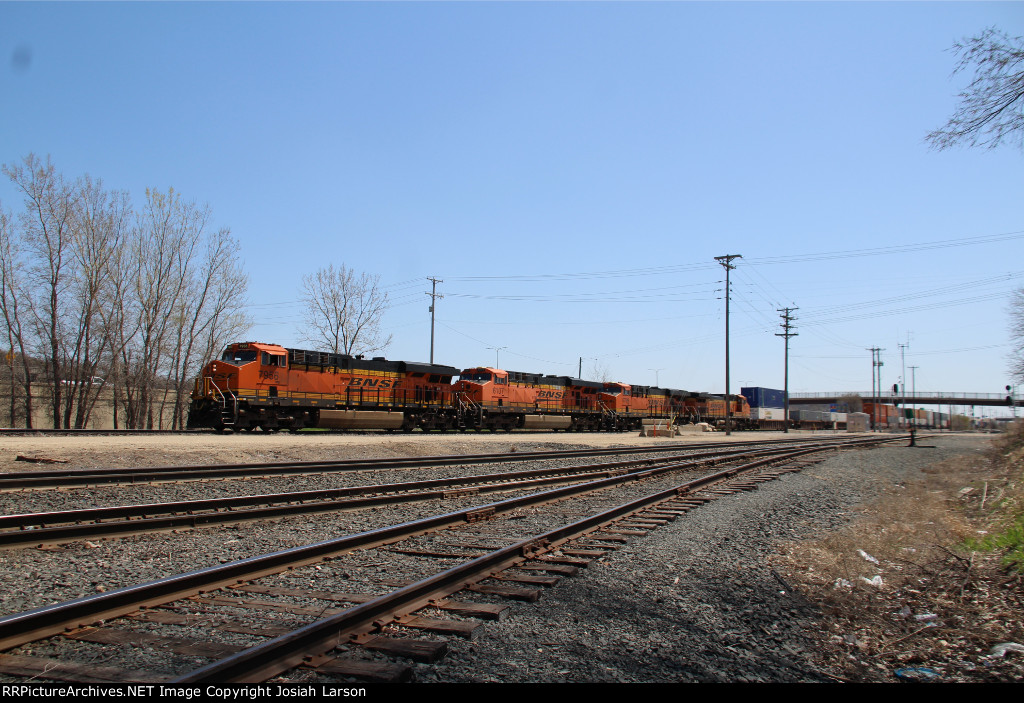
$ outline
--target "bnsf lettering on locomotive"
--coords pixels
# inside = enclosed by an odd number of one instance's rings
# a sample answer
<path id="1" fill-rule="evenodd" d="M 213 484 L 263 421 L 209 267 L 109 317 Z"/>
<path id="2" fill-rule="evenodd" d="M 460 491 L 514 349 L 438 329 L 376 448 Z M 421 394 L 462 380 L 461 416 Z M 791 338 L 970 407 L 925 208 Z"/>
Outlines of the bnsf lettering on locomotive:
<path id="1" fill-rule="evenodd" d="M 396 385 L 396 379 L 360 378 L 351 378 L 348 384 L 351 387 L 390 389 Z"/>
<path id="2" fill-rule="evenodd" d="M 353 419 L 379 424 L 381 429 L 394 429 L 400 422 L 403 429 L 486 429 L 510 428 L 509 415 L 488 411 L 491 405 L 516 414 L 525 412 L 563 418 L 556 422 L 535 422 L 536 426 L 550 425 L 573 430 L 622 429 L 639 426 L 640 416 L 663 417 L 681 422 L 707 421 L 721 425 L 728 407 L 734 426 L 777 428 L 786 426 L 787 421 L 770 416 L 747 419 L 750 404 L 741 396 L 710 398 L 704 395 L 611 384 L 588 382 L 563 387 L 528 375 L 506 377 L 482 367 L 462 371 L 461 380 L 452 381 L 452 373 L 392 372 L 314 353 L 323 364 L 298 362 L 294 373 L 288 370 L 288 356 L 260 345 L 234 343 L 225 348 L 224 361 L 262 360 L 261 369 L 253 365 L 241 373 L 232 362 L 224 365 L 233 371 L 222 370 L 215 359 L 205 367 L 192 395 L 189 426 L 223 429 L 293 429 L 320 425 L 319 407 L 352 408 L 373 405 L 387 413 Z M 239 412 L 229 419 L 228 392 L 237 393 L 238 405 L 246 404 L 246 415 Z M 281 408 L 281 399 L 290 395 L 301 408 Z M 256 381 L 244 381 L 245 374 L 256 370 Z M 296 360 L 305 352 L 286 349 Z"/>

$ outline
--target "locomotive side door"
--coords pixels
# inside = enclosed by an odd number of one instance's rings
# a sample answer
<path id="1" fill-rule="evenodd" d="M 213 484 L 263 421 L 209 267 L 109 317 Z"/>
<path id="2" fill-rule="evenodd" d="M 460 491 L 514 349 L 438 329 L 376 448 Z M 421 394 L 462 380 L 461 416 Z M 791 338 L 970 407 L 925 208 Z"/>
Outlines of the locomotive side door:
<path id="1" fill-rule="evenodd" d="M 258 396 L 266 393 L 267 397 L 274 398 L 278 397 L 278 387 L 288 388 L 288 378 L 287 355 L 263 351 L 260 355 L 260 365 L 258 379 L 257 392 Z"/>

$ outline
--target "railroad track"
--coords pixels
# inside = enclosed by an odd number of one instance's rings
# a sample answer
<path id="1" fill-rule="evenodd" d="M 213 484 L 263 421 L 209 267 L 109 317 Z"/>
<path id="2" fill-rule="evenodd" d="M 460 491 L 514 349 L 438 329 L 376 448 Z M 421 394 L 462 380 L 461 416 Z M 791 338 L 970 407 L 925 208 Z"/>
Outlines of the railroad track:
<path id="1" fill-rule="evenodd" d="M 525 589 L 547 585 L 625 540 L 668 522 L 696 506 L 736 490 L 748 490 L 790 468 L 766 468 L 781 461 L 803 462 L 806 456 L 837 447 L 834 443 L 762 458 L 679 483 L 667 466 L 574 484 L 242 560 L 0 618 L 0 649 L 7 650 L 31 643 L 32 655 L 22 650 L 0 656 L 0 673 L 75 681 L 264 681 L 302 665 L 309 672 L 287 675 L 294 678 L 352 676 L 380 680 L 401 680 L 410 674 L 408 666 L 367 652 L 390 652 L 424 662 L 442 655 L 443 644 L 408 636 L 412 629 L 470 636 L 480 625 L 466 618 L 499 617 L 502 608 L 463 600 L 481 596 L 529 597 Z M 95 666 L 66 653 L 68 642 L 79 648 L 88 642 L 142 649 L 155 647 L 163 668 Z M 539 507 L 561 502 L 571 514 L 581 496 L 611 504 L 580 519 L 551 518 L 543 529 Z M 379 571 L 384 549 L 388 559 L 402 557 L 409 562 L 390 576 Z M 625 500 L 616 491 L 629 482 L 634 494 Z M 457 566 L 438 570 L 433 563 L 456 560 Z M 180 629 L 186 636 L 170 635 L 155 626 Z M 368 578 L 358 582 L 340 577 L 354 575 Z M 215 661 L 194 667 L 197 658 Z M 436 613 L 455 615 L 448 623 Z M 659 482 L 657 490 L 638 490 Z"/>
<path id="2" fill-rule="evenodd" d="M 348 459 L 331 461 L 279 462 L 153 467 L 123 467 L 79 469 L 47 469 L 0 474 L 0 492 L 35 489 L 56 489 L 125 484 L 143 484 L 283 476 L 292 476 L 343 472 L 412 469 L 434 466 L 497 463 L 614 455 L 663 454 L 681 451 L 678 445 L 647 447 L 615 447 L 596 449 L 561 450 L 379 459 Z M 750 442 L 715 442 L 687 444 L 686 451 L 710 450 L 752 446 Z M 799 445 L 807 439 L 758 441 L 757 446 L 776 446 Z M 840 437 L 812 440 L 818 442 L 841 443 L 849 439 Z"/>
<path id="3" fill-rule="evenodd" d="M 117 436 L 150 435 L 187 435 L 210 434 L 215 432 L 211 429 L 177 430 L 143 429 L 88 429 L 0 428 L 0 436 Z"/>
<path id="4" fill-rule="evenodd" d="M 120 537 L 163 531 L 187 529 L 338 511 L 361 510 L 418 501 L 441 500 L 497 492 L 511 492 L 568 482 L 587 481 L 614 475 L 633 474 L 661 467 L 679 471 L 685 463 L 697 468 L 729 460 L 736 456 L 770 455 L 790 452 L 793 448 L 767 448 L 756 452 L 735 450 L 697 452 L 654 460 L 649 458 L 570 467 L 556 467 L 450 478 L 271 494 L 242 496 L 7 515 L 0 515 L 0 549 L 59 544 L 72 541 Z"/>

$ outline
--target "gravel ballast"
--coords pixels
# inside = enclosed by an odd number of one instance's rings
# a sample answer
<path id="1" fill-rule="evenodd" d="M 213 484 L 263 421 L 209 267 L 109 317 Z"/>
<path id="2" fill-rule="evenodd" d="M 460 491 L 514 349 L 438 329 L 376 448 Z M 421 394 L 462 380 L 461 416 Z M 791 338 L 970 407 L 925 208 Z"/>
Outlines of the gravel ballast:
<path id="1" fill-rule="evenodd" d="M 791 593 L 770 568 L 769 559 L 776 544 L 824 532 L 853 518 L 852 510 L 884 487 L 899 484 L 926 466 L 958 454 L 982 451 L 987 439 L 974 436 L 950 436 L 928 442 L 937 448 L 892 447 L 842 453 L 801 472 L 788 474 L 753 491 L 715 501 L 595 562 L 575 578 L 564 580 L 534 605 L 517 605 L 511 618 L 488 626 L 485 635 L 474 643 L 452 642 L 450 654 L 441 664 L 423 668 L 417 675 L 421 681 L 554 682 L 808 682 L 833 680 L 810 663 L 809 651 L 817 645 L 809 634 L 817 614 L 798 594 Z"/>
<path id="2" fill-rule="evenodd" d="M 476 641 L 448 638 L 450 653 L 441 663 L 415 666 L 418 681 L 460 682 L 827 681 L 830 677 L 810 664 L 812 608 L 786 587 L 767 561 L 778 543 L 812 535 L 850 520 L 855 506 L 929 465 L 957 454 L 981 451 L 987 443 L 984 437 L 955 435 L 929 441 L 935 448 L 890 447 L 841 453 L 799 473 L 791 473 L 756 490 L 716 500 L 594 562 L 576 577 L 564 579 L 534 604 L 515 603 L 504 621 L 488 623 Z M 352 532 L 377 524 L 382 515 L 350 513 L 335 517 L 295 519 L 163 536 L 155 535 L 90 545 L 72 544 L 52 552 L 25 550 L 0 554 L 4 588 L 0 603 L 4 614 L 119 586 L 132 577 L 137 580 L 249 555 Z M 437 510 L 435 505 L 401 509 L 390 522 Z"/>

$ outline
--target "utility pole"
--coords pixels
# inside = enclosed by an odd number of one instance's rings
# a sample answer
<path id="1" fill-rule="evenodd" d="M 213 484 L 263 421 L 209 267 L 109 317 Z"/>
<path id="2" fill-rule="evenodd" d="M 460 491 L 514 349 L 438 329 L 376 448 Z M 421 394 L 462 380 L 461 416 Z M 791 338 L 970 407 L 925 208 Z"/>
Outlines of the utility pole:
<path id="1" fill-rule="evenodd" d="M 724 255 L 722 256 L 714 257 L 717 262 L 724 267 L 726 272 L 725 293 L 726 306 L 725 317 L 725 390 L 726 412 L 726 434 L 731 436 L 731 421 L 730 388 L 729 324 L 729 307 L 730 295 L 729 272 L 736 267 L 731 263 L 734 259 L 743 257 L 740 255 Z"/>
<path id="2" fill-rule="evenodd" d="M 500 362 L 499 355 L 501 350 L 507 350 L 508 347 L 488 347 L 489 350 L 495 350 L 496 354 L 496 363 L 495 368 L 500 368 Z"/>
<path id="3" fill-rule="evenodd" d="M 796 319 L 791 316 L 792 312 L 798 309 L 787 307 L 776 311 L 781 313 L 783 333 L 776 333 L 776 336 L 783 337 L 785 341 L 784 397 L 784 433 L 788 433 L 789 425 L 789 406 L 788 383 L 788 362 L 789 338 L 799 335 L 795 332 L 791 332 L 792 326 L 792 322 Z"/>
<path id="4" fill-rule="evenodd" d="M 647 369 L 653 371 L 656 373 L 656 380 L 655 387 L 658 387 L 659 383 L 659 374 L 660 370 L 664 370 L 664 367 L 661 368 L 653 369 Z"/>
<path id="5" fill-rule="evenodd" d="M 435 291 L 438 283 L 443 283 L 443 280 L 437 279 L 429 276 L 427 280 L 432 281 L 432 292 L 426 294 L 431 297 L 431 304 L 429 308 L 431 315 L 431 329 L 430 352 L 430 364 L 434 364 L 434 347 L 435 325 L 435 317 L 436 299 L 445 297 Z"/>
<path id="6" fill-rule="evenodd" d="M 912 415 L 914 416 L 913 423 L 911 426 L 911 431 L 910 446 L 916 446 L 915 441 L 916 417 L 916 372 L 917 366 L 911 366 L 912 376 Z"/>
<path id="7" fill-rule="evenodd" d="M 585 359 L 594 361 L 598 361 L 598 359 L 593 357 L 579 357 L 579 361 L 578 378 L 583 379 L 582 372 L 582 361 Z"/>
<path id="8" fill-rule="evenodd" d="M 880 359 L 880 352 L 884 350 L 880 348 L 869 348 L 868 350 L 872 352 L 872 403 L 871 426 L 872 431 L 876 430 L 877 420 L 877 415 L 878 397 L 881 393 L 881 384 L 880 367 L 884 364 Z M 876 376 L 877 374 L 877 385 L 876 387 Z"/>
<path id="9" fill-rule="evenodd" d="M 902 387 L 901 394 L 901 413 L 904 417 L 904 420 L 909 420 L 906 416 L 906 383 L 905 374 L 906 370 L 905 357 L 905 351 L 908 346 L 909 348 L 909 340 L 907 344 L 899 344 L 901 359 L 901 366 L 902 370 L 900 379 Z M 911 423 L 907 422 L 908 429 Z"/>

